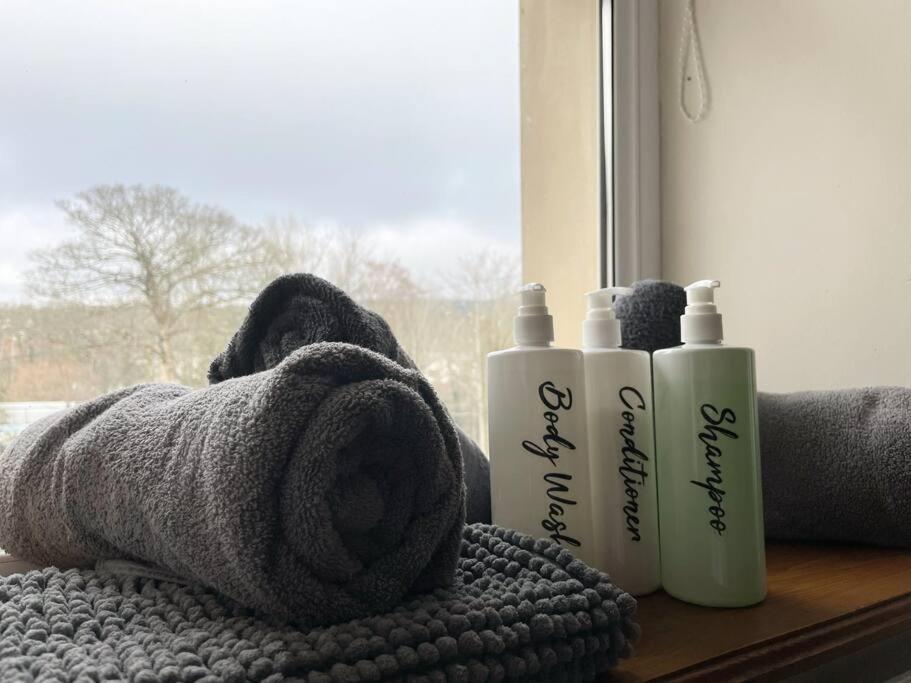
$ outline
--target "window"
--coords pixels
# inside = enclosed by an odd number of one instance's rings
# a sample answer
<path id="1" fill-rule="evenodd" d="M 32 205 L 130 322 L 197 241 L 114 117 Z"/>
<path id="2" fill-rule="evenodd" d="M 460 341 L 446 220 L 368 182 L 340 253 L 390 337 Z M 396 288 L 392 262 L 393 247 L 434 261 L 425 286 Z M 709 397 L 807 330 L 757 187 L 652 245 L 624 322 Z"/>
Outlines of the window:
<path id="1" fill-rule="evenodd" d="M 5 5 L 0 35 L 0 266 L 0 443 L 47 411 L 140 381 L 173 381 L 202 386 L 210 359 L 224 346 L 256 292 L 277 273 L 304 270 L 323 275 L 387 318 L 405 348 L 430 378 L 457 421 L 474 437 L 486 441 L 484 356 L 511 343 L 512 303 L 505 298 L 519 282 L 518 3 L 514 0 L 266 2 L 32 3 L 21 0 Z"/>

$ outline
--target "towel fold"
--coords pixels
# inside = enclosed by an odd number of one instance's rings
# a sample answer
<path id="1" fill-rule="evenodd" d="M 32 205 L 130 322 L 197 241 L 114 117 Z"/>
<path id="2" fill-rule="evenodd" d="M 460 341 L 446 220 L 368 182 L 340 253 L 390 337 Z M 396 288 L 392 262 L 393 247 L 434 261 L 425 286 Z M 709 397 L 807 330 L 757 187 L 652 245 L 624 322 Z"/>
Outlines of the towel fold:
<path id="1" fill-rule="evenodd" d="M 392 608 L 407 591 L 431 589 L 452 582 L 464 516 L 463 478 L 458 442 L 451 421 L 423 376 L 371 351 L 347 344 L 321 342 L 293 352 L 272 369 L 196 391 L 176 385 L 141 385 L 117 391 L 30 425 L 0 457 L 0 546 L 25 559 L 44 564 L 84 566 L 106 558 L 142 561 L 214 588 L 248 606 L 316 624 L 345 620 Z"/>
<path id="2" fill-rule="evenodd" d="M 281 276 L 268 285 L 253 302 L 245 319 L 223 352 L 211 362 L 208 380 L 213 383 L 247 375 L 274 367 L 295 350 L 316 343 L 333 341 L 349 343 L 377 352 L 406 368 L 415 369 L 415 364 L 401 347 L 385 320 L 377 314 L 357 304 L 339 288 L 314 275 L 301 273 Z M 467 487 L 467 522 L 491 522 L 489 464 L 485 455 L 471 438 L 456 426 L 464 464 L 464 477 Z"/>
<path id="3" fill-rule="evenodd" d="M 556 543 L 485 525 L 466 526 L 454 585 L 409 598 L 390 612 L 323 628 L 301 629 L 289 623 L 266 620 L 209 589 L 147 578 L 93 571 L 43 569 L 0 579 L 0 679 L 5 680 L 128 680 L 145 683 L 162 680 L 225 681 L 304 681 L 315 683 L 374 681 L 588 681 L 629 655 L 640 628 L 633 622 L 636 600 L 611 584 L 606 576 L 580 563 Z"/>
<path id="4" fill-rule="evenodd" d="M 786 394 L 758 393 L 758 404 L 765 528 L 767 538 L 788 540 L 835 541 L 893 546 L 911 547 L 911 507 L 907 493 L 911 488 L 911 389 L 902 387 L 878 387 L 825 391 L 809 391 Z M 616 312 L 623 325 L 623 346 L 652 351 L 679 345 L 680 332 L 679 321 L 687 302 L 683 288 L 668 282 L 649 280 L 633 284 L 633 294 L 617 299 Z"/>

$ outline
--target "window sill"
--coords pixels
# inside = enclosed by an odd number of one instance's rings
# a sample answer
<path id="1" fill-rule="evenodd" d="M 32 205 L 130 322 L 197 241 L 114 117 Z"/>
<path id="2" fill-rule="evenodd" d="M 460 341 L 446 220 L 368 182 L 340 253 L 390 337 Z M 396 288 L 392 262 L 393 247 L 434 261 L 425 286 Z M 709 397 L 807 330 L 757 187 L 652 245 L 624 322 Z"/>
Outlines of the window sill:
<path id="1" fill-rule="evenodd" d="M 856 657 L 890 639 L 911 634 L 911 551 L 846 546 L 772 543 L 767 546 L 768 598 L 761 604 L 752 608 L 721 610 L 693 606 L 678 601 L 661 592 L 640 599 L 638 619 L 644 631 L 634 657 L 604 679 L 617 682 L 782 679 L 824 666 L 853 653 Z"/>
<path id="2" fill-rule="evenodd" d="M 0 554 L 0 576 L 6 576 L 27 571 L 38 568 L 37 565 L 21 560 L 13 556 L 6 554 Z"/>

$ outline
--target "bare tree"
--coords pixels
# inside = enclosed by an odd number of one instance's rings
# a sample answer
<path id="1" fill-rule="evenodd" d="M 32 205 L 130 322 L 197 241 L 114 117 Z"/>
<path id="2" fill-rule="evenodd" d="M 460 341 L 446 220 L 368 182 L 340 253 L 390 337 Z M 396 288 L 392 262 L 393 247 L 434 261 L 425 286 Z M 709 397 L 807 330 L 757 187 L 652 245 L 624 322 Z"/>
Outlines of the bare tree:
<path id="1" fill-rule="evenodd" d="M 487 431 L 486 354 L 510 344 L 514 304 L 511 295 L 518 283 L 518 259 L 488 249 L 458 259 L 453 270 L 420 284 L 398 261 L 380 256 L 370 238 L 352 230 L 310 228 L 291 216 L 268 219 L 255 228 L 246 227 L 222 209 L 195 204 L 175 190 L 163 187 L 119 186 L 98 186 L 58 204 L 76 230 L 67 242 L 32 254 L 34 269 L 28 274 L 31 291 L 45 298 L 41 305 L 20 307 L 0 315 L 0 389 L 21 400 L 52 397 L 76 400 L 123 385 L 153 378 L 201 383 L 209 360 L 219 351 L 242 317 L 247 303 L 267 281 L 282 272 L 310 271 L 328 278 L 363 304 L 384 315 L 406 350 L 427 374 L 460 424 L 484 446 Z"/>
<path id="2" fill-rule="evenodd" d="M 300 272 L 308 272 L 317 273 L 323 271 L 328 265 L 332 235 L 325 229 L 314 228 L 301 222 L 294 214 L 289 213 L 281 217 L 270 216 L 262 224 L 259 229 L 264 242 L 264 261 L 266 268 L 263 279 L 269 280 L 283 273 Z"/>
<path id="3" fill-rule="evenodd" d="M 370 238 L 350 228 L 338 228 L 333 231 L 327 252 L 327 258 L 321 274 L 357 300 L 362 301 L 371 296 L 374 291 L 369 264 L 377 262 L 374 245 Z"/>
<path id="4" fill-rule="evenodd" d="M 391 327 L 399 342 L 419 367 L 423 369 L 434 361 L 434 355 L 439 351 L 437 343 L 439 336 L 445 334 L 445 328 L 441 323 L 445 313 L 443 308 L 429 298 L 426 291 L 416 283 L 408 269 L 395 261 L 383 261 L 372 259 L 364 264 L 361 270 L 364 290 L 358 297 L 362 304 L 382 315 Z"/>
<path id="5" fill-rule="evenodd" d="M 77 233 L 65 243 L 32 253 L 34 268 L 27 276 L 31 291 L 53 301 L 101 304 L 138 304 L 149 312 L 152 323 L 151 350 L 157 362 L 159 380 L 171 381 L 177 378 L 175 340 L 195 313 L 211 307 L 249 298 L 262 284 L 263 263 L 268 258 L 262 236 L 222 209 L 194 203 L 172 187 L 111 185 L 94 187 L 58 204 Z"/>
<path id="6" fill-rule="evenodd" d="M 459 259 L 455 271 L 449 276 L 449 288 L 452 296 L 460 302 L 461 314 L 453 319 L 461 345 L 458 362 L 453 369 L 453 381 L 459 385 L 455 390 L 462 399 L 457 404 L 462 406 L 463 419 L 470 424 L 462 425 L 487 450 L 487 390 L 486 357 L 489 352 L 512 346 L 512 321 L 515 311 L 514 294 L 519 282 L 519 265 L 515 257 L 487 249 L 474 252 Z"/>

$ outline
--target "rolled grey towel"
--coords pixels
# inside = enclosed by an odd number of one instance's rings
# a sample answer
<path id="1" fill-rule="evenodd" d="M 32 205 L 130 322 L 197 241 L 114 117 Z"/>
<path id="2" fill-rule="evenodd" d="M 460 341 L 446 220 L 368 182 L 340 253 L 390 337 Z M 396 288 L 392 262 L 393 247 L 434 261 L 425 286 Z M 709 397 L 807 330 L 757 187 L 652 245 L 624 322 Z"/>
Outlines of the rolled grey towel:
<path id="1" fill-rule="evenodd" d="M 765 525 L 766 536 L 772 539 L 852 542 L 891 546 L 911 547 L 911 507 L 907 493 L 911 488 L 911 389 L 897 386 L 829 391 L 809 391 L 786 394 L 758 393 L 758 403 Z M 633 294 L 618 299 L 617 314 L 623 325 L 623 346 L 652 351 L 680 344 L 679 318 L 684 312 L 686 297 L 682 287 L 669 282 L 645 281 L 633 285 Z"/>
<path id="2" fill-rule="evenodd" d="M 109 559 L 143 561 L 216 589 L 245 605 L 316 624 L 341 621 L 392 608 L 407 591 L 432 589 L 452 582 L 464 517 L 462 474 L 458 443 L 451 421 L 423 376 L 369 350 L 347 344 L 323 342 L 292 353 L 274 369 L 194 391 L 177 385 L 140 385 L 116 392 L 47 418 L 27 428 L 0 457 L 0 548 L 36 563 L 82 566 Z"/>
<path id="3" fill-rule="evenodd" d="M 557 544 L 494 527 L 466 526 L 455 581 L 451 587 L 410 597 L 392 611 L 323 628 L 302 629 L 290 623 L 265 620 L 235 602 L 205 588 L 98 571 L 43 569 L 0 579 L 0 679 L 69 681 L 113 679 L 149 683 L 157 681 L 305 681 L 316 683 L 371 681 L 501 681 L 505 679 L 549 682 L 589 681 L 631 653 L 631 643 L 640 632 L 633 620 L 637 602 L 610 583 L 608 577 L 576 561 Z"/>
<path id="4" fill-rule="evenodd" d="M 223 352 L 212 361 L 208 375 L 211 384 L 276 367 L 288 354 L 299 348 L 319 342 L 335 341 L 353 344 L 375 351 L 407 368 L 416 369 L 415 364 L 400 346 L 387 323 L 381 316 L 357 304 L 341 290 L 323 279 L 311 274 L 298 273 L 281 276 L 268 285 L 253 302 L 245 319 Z M 471 438 L 456 426 L 464 463 L 464 478 L 467 488 L 467 522 L 491 522 L 489 461 L 483 452 Z"/>

